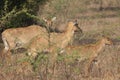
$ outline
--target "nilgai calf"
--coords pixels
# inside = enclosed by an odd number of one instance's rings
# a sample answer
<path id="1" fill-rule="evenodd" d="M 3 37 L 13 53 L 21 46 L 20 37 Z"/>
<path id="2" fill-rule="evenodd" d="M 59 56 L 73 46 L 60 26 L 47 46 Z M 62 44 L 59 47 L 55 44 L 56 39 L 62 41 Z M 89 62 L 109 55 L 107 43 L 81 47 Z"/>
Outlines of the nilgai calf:
<path id="1" fill-rule="evenodd" d="M 67 61 L 70 61 L 74 59 L 80 61 L 84 60 L 88 60 L 88 62 L 86 66 L 85 67 L 85 74 L 87 77 L 89 70 L 90 66 L 92 62 L 99 54 L 102 49 L 104 49 L 105 45 L 109 45 L 113 43 L 112 42 L 108 37 L 103 37 L 103 38 L 94 44 L 83 45 L 73 46 L 68 46 L 64 48 L 64 52 L 66 53 L 68 58 L 64 59 Z"/>

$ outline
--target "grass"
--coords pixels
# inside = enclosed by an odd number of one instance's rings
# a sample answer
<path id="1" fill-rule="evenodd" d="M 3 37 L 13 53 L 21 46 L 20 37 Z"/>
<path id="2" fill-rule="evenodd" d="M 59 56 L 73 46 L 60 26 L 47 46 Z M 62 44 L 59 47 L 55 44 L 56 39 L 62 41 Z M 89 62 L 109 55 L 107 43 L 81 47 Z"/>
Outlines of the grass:
<path id="1" fill-rule="evenodd" d="M 48 62 L 48 55 L 39 53 L 39 54 L 36 58 L 32 63 L 34 71 L 37 71 L 39 66 L 39 65 L 43 63 L 43 64 L 47 62 Z"/>

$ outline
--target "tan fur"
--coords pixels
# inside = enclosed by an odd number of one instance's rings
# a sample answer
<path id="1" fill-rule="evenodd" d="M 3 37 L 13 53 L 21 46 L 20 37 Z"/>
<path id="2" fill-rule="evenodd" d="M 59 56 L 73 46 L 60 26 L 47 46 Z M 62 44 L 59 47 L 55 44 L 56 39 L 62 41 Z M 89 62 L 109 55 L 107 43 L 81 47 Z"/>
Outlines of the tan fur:
<path id="1" fill-rule="evenodd" d="M 51 39 L 50 37 L 51 41 L 51 42 L 54 46 L 55 43 L 56 47 L 58 47 L 63 48 L 67 46 L 70 41 L 72 40 L 74 33 L 75 30 L 77 30 L 77 28 L 74 24 L 73 22 L 69 22 L 67 26 L 68 26 L 65 32 L 63 33 L 51 33 Z"/>
<path id="2" fill-rule="evenodd" d="M 106 44 L 112 44 L 112 42 L 109 38 L 105 37 L 103 38 L 99 41 L 94 44 L 91 44 L 79 46 L 67 46 L 65 49 L 65 51 L 69 57 L 70 55 L 74 57 L 77 57 L 77 60 L 82 61 L 83 60 L 87 60 L 88 58 L 88 62 L 86 66 L 85 71 L 86 75 L 88 75 L 89 69 L 92 62 L 98 55 L 99 52 L 104 48 Z M 72 59 L 67 59 L 70 60 Z"/>
<path id="3" fill-rule="evenodd" d="M 45 36 L 37 35 L 39 36 L 34 37 L 27 46 L 28 51 L 28 55 L 31 56 L 35 57 L 36 55 L 37 57 L 37 53 L 40 52 L 44 51 L 49 47 L 48 36 L 47 35 Z"/>
<path id="4" fill-rule="evenodd" d="M 55 32 L 60 33 L 65 32 L 65 31 L 67 27 L 66 28 L 67 23 L 63 24 L 59 24 L 59 26 L 56 26 L 54 29 Z"/>
<path id="5" fill-rule="evenodd" d="M 36 56 L 37 55 L 37 51 L 41 51 L 39 52 L 43 51 L 48 48 L 51 47 L 50 50 L 51 51 L 54 49 L 52 48 L 57 48 L 55 49 L 60 48 L 60 49 L 66 47 L 72 38 L 74 34 L 74 31 L 77 29 L 74 22 L 69 22 L 68 25 L 67 30 L 63 33 L 50 33 L 50 47 L 49 45 L 49 41 L 47 40 L 49 40 L 48 36 L 44 37 L 46 36 L 42 37 L 44 36 L 37 36 L 31 43 L 28 47 L 29 47 L 29 55 Z"/>
<path id="6" fill-rule="evenodd" d="M 42 35 L 44 35 L 44 33 L 47 33 L 46 29 L 36 25 L 31 25 L 33 26 L 30 26 L 22 28 L 13 28 L 5 30 L 2 34 L 2 39 L 4 43 L 5 47 L 5 49 L 6 51 L 11 49 L 15 49 L 14 48 L 22 46 L 24 44 L 28 43 L 31 39 L 39 34 Z"/>

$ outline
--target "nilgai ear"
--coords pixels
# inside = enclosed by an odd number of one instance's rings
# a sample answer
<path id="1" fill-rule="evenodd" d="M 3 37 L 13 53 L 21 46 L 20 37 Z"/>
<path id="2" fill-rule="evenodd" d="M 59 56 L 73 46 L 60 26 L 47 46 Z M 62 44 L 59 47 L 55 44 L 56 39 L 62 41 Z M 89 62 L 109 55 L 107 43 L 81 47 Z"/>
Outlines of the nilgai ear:
<path id="1" fill-rule="evenodd" d="M 45 22 L 50 21 L 44 17 L 42 18 Z M 56 17 L 53 17 L 51 20 L 51 22 L 55 21 L 56 19 Z"/>
<path id="2" fill-rule="evenodd" d="M 52 22 L 56 20 L 56 17 L 53 17 L 51 20 Z"/>
<path id="3" fill-rule="evenodd" d="M 106 36 L 102 34 L 101 36 L 104 37 Z"/>
<path id="4" fill-rule="evenodd" d="M 41 18 L 46 22 L 47 22 L 47 19 L 45 17 Z"/>
<path id="5" fill-rule="evenodd" d="M 75 27 L 76 26 L 78 26 L 78 21 L 76 19 L 74 22 Z"/>
<path id="6" fill-rule="evenodd" d="M 76 18 L 75 22 L 77 23 L 78 21 Z"/>
<path id="7" fill-rule="evenodd" d="M 101 35 L 102 37 L 106 37 L 106 34 L 104 30 L 100 33 L 103 33 Z"/>

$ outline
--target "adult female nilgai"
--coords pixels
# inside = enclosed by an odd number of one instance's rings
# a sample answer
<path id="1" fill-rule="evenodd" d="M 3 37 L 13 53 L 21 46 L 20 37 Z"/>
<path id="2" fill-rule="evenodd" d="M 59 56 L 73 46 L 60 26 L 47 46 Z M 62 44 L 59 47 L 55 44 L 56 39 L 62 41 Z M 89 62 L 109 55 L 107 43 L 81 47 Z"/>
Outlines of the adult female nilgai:
<path id="1" fill-rule="evenodd" d="M 36 25 L 31 25 L 31 26 L 19 28 L 13 28 L 5 30 L 2 34 L 2 38 L 5 48 L 4 49 L 6 53 L 8 50 L 15 49 L 17 46 L 18 48 L 30 42 L 31 39 L 38 35 L 44 36 L 45 34 L 46 36 L 47 30 L 46 29 L 40 26 Z M 47 25 L 48 27 L 51 23 L 52 24 L 55 19 L 54 17 L 52 20 L 51 18 L 52 21 L 49 21 L 49 25 L 48 26 L 48 22 Z"/>
<path id="2" fill-rule="evenodd" d="M 66 47 L 73 37 L 74 33 L 78 28 L 78 25 L 76 21 L 74 22 L 68 22 L 67 28 L 65 32 L 61 33 L 50 33 L 50 36 L 49 38 L 46 36 L 47 37 L 43 36 L 39 36 L 39 35 L 35 38 L 33 39 L 30 45 L 28 45 L 29 52 L 29 56 L 30 55 L 36 56 L 37 54 L 37 52 L 39 52 L 43 51 L 47 48 L 51 53 L 53 49 L 54 50 L 58 48 L 62 49 L 62 48 Z M 47 46 L 49 46 L 49 42 L 50 44 L 50 48 Z M 50 42 L 48 40 L 50 38 Z M 81 29 L 80 30 L 81 32 Z"/>

